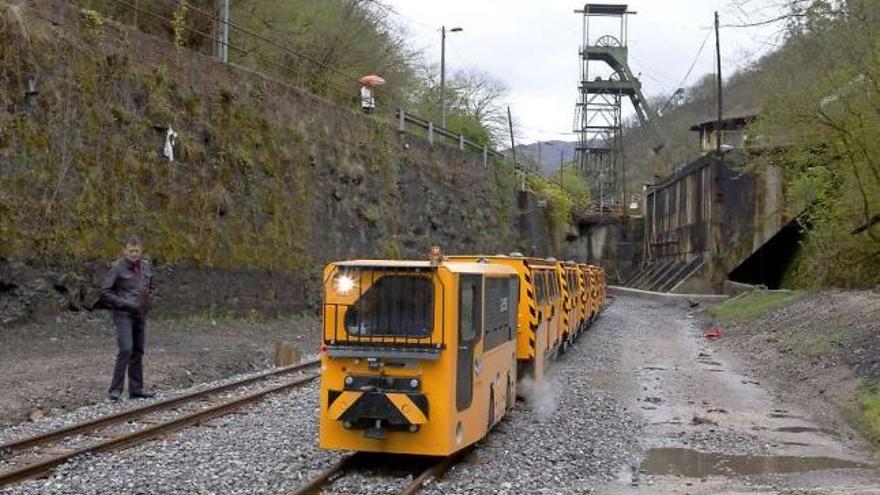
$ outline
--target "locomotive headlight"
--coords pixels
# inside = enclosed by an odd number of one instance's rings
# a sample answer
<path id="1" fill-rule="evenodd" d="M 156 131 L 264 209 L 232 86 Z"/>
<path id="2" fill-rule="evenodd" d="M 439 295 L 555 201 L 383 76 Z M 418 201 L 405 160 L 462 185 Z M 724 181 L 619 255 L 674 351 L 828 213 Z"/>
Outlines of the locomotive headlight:
<path id="1" fill-rule="evenodd" d="M 347 385 L 351 385 L 353 382 L 354 381 L 352 376 L 347 376 L 345 379 L 345 384 Z"/>
<path id="2" fill-rule="evenodd" d="M 414 378 L 410 381 L 410 385 L 413 389 L 418 388 L 419 384 L 419 380 Z"/>
<path id="3" fill-rule="evenodd" d="M 356 281 L 349 275 L 345 274 L 341 274 L 335 278 L 335 290 L 338 295 L 345 296 L 351 293 L 354 289 L 356 285 Z"/>

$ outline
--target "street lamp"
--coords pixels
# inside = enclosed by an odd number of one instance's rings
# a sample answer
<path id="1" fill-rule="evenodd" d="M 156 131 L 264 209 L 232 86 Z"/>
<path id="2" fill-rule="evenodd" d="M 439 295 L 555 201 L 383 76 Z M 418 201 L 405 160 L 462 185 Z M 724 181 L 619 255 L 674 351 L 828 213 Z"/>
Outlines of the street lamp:
<path id="1" fill-rule="evenodd" d="M 446 33 L 445 24 L 441 29 L 441 80 L 440 84 L 441 100 L 441 127 L 446 128 L 446 106 L 445 83 L 445 55 Z M 463 31 L 463 28 L 459 27 L 454 27 L 449 30 L 450 33 L 459 32 Z"/>

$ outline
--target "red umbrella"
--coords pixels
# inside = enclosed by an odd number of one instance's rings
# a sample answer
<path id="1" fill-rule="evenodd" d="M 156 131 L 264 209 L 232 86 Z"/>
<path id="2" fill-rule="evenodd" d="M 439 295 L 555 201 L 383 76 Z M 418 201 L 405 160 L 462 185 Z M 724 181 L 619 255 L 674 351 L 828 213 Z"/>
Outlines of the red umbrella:
<path id="1" fill-rule="evenodd" d="M 367 86 L 381 85 L 387 82 L 380 76 L 374 74 L 370 74 L 362 77 L 358 81 Z"/>

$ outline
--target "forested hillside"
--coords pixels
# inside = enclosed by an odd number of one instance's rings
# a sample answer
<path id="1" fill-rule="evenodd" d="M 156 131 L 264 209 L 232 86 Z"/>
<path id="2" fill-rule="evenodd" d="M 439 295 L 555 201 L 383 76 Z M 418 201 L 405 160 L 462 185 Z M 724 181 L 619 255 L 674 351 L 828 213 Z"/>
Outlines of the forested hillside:
<path id="1" fill-rule="evenodd" d="M 767 164 L 781 165 L 785 173 L 788 204 L 800 210 L 806 205 L 808 214 L 800 220 L 807 233 L 794 271 L 789 275 L 792 283 L 803 285 L 870 286 L 880 284 L 880 159 L 880 33 L 880 3 L 869 0 L 826 1 L 818 0 L 791 1 L 789 13 L 776 21 L 786 32 L 783 45 L 748 68 L 724 80 L 725 113 L 733 114 L 760 110 L 759 118 L 750 131 L 754 152 L 751 166 L 758 172 Z M 651 152 L 643 129 L 633 128 L 626 133 L 631 189 L 674 171 L 677 166 L 699 155 L 697 136 L 687 128 L 696 122 L 713 117 L 715 98 L 712 75 L 708 75 L 667 108 L 658 123 L 668 145 L 657 156 Z M 670 98 L 661 96 L 653 103 L 662 108 Z M 802 211 L 789 211 L 794 216 Z"/>

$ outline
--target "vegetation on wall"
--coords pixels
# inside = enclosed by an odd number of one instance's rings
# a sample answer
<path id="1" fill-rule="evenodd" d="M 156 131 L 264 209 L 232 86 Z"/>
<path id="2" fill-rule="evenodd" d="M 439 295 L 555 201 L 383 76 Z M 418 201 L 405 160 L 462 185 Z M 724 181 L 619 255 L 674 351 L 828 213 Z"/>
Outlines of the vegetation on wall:
<path id="1" fill-rule="evenodd" d="M 16 49 L 0 51 L 0 107 L 7 110 L 0 114 L 0 255 L 39 260 L 80 260 L 115 257 L 123 235 L 139 231 L 148 241 L 148 251 L 165 263 L 188 261 L 207 267 L 301 269 L 341 253 L 371 252 L 391 256 L 410 255 L 400 238 L 409 229 L 401 203 L 401 187 L 445 188 L 454 173 L 444 166 L 462 168 L 461 157 L 436 156 L 427 164 L 424 150 L 404 149 L 394 128 L 258 77 L 228 78 L 229 72 L 211 61 L 195 58 L 184 61 L 189 73 L 163 63 L 153 65 L 126 54 L 133 51 L 124 29 L 92 10 L 81 11 L 73 26 L 53 26 L 43 21 L 31 21 L 18 6 L 0 6 L 3 25 L 13 28 L 0 31 L 0 45 Z M 497 228 L 485 229 L 466 241 L 492 249 L 509 238 L 509 199 L 486 213 L 498 219 Z M 444 198 L 456 207 L 437 214 L 451 217 L 474 206 L 479 190 L 472 184 Z M 161 155 L 168 126 L 179 132 L 173 163 Z M 499 196 L 514 197 L 502 180 L 484 187 Z M 137 45 L 139 49 L 169 50 L 165 41 L 155 41 L 155 46 Z M 31 79 L 36 81 L 36 94 L 29 92 Z"/>
<path id="2" fill-rule="evenodd" d="M 360 105 L 359 78 L 367 74 L 380 74 L 388 83 L 374 88 L 377 112 L 386 118 L 400 108 L 440 124 L 441 94 L 439 87 L 439 69 L 435 64 L 423 62 L 421 54 L 407 47 L 407 30 L 396 21 L 392 10 L 380 1 L 340 0 L 230 0 L 230 34 L 228 52 L 230 62 L 278 78 L 345 106 L 354 108 Z M 212 56 L 216 54 L 215 40 L 218 36 L 217 4 L 212 0 L 71 0 L 78 5 L 124 24 L 171 41 L 177 46 Z M 506 125 L 502 101 L 507 96 L 507 88 L 503 83 L 480 70 L 466 69 L 448 75 L 445 94 L 447 105 L 447 127 L 478 143 L 494 146 Z"/>
<path id="3" fill-rule="evenodd" d="M 526 178 L 526 187 L 538 200 L 546 202 L 545 213 L 551 237 L 551 245 L 554 251 L 561 251 L 567 234 L 572 225 L 572 220 L 577 212 L 586 211 L 590 206 L 589 188 L 586 182 L 574 164 L 569 164 L 563 167 L 561 174 L 557 174 L 552 177 L 538 174 L 528 174 Z"/>

